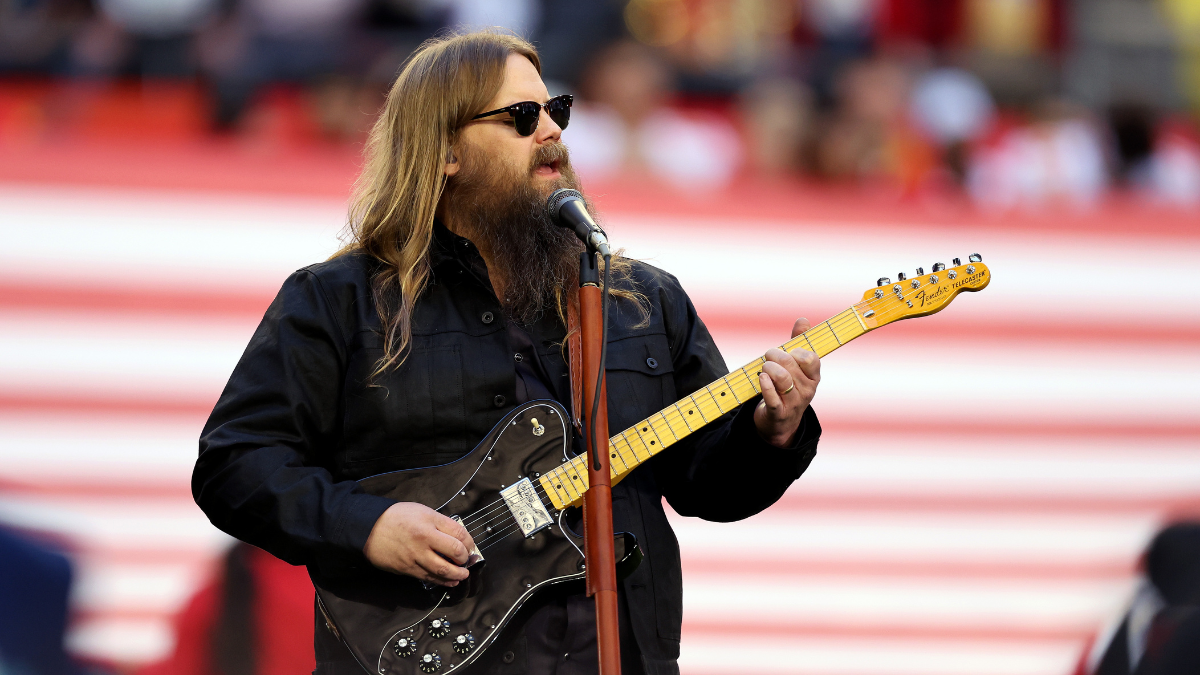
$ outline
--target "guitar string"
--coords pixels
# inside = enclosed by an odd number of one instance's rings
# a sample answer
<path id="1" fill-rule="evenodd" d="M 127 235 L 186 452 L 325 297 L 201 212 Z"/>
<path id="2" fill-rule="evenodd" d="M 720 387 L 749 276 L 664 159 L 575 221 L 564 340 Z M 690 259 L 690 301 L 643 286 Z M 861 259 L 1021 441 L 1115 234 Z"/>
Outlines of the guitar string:
<path id="1" fill-rule="evenodd" d="M 831 353 L 835 349 L 843 345 L 842 341 L 838 336 L 835 326 L 842 328 L 851 327 L 857 324 L 860 324 L 861 319 L 859 315 L 853 311 L 857 306 L 865 303 L 868 307 L 874 311 L 878 305 L 884 303 L 887 296 L 885 295 L 882 297 L 870 297 L 852 305 L 848 310 L 844 310 L 838 314 L 844 314 L 848 311 L 852 311 L 852 314 L 848 316 L 844 316 L 840 318 L 833 317 L 815 326 L 811 326 L 809 330 L 788 340 L 783 346 L 786 346 L 787 342 L 791 342 L 797 338 L 806 336 L 806 341 L 810 343 L 810 346 L 816 346 L 811 344 L 811 339 L 807 338 L 806 335 L 814 329 L 818 328 L 823 324 L 827 326 L 838 345 L 825 354 Z M 498 512 L 502 514 L 505 504 L 503 498 L 478 510 L 466 518 L 462 519 L 465 525 L 469 518 L 472 524 L 476 524 L 483 518 L 489 517 Z M 671 422 L 668 418 L 674 408 L 674 413 L 683 421 L 683 417 L 682 412 L 678 410 L 678 401 L 657 413 L 667 422 L 668 428 L 674 436 L 674 431 L 671 427 Z M 896 307 L 894 309 L 875 312 L 877 317 L 882 318 L 896 314 L 903 313 L 903 309 L 899 303 L 895 303 Z M 910 284 L 911 290 L 901 294 L 899 299 L 905 302 L 910 302 L 910 297 L 913 297 L 920 292 L 920 287 L 912 288 Z M 535 484 L 535 491 L 540 492 L 539 496 L 549 501 L 550 501 L 540 481 Z M 618 433 L 634 453 L 635 459 L 637 459 L 637 454 L 633 447 L 633 446 L 625 436 L 626 430 Z M 730 371 L 730 373 L 722 377 L 719 381 L 723 379 L 733 394 L 733 387 L 732 383 L 728 382 L 728 376 L 736 371 Z M 748 380 L 750 379 L 749 374 L 744 371 L 750 365 L 756 363 L 752 361 L 752 362 L 736 370 L 746 376 Z M 486 542 L 493 539 L 500 533 L 495 533 L 482 540 Z M 569 460 L 569 461 L 555 468 L 556 471 L 569 464 L 575 460 Z M 647 446 L 647 452 L 652 458 L 657 452 L 650 450 Z M 624 452 L 618 451 L 622 458 L 622 462 L 628 468 L 628 464 L 624 462 L 623 456 Z M 720 411 L 720 404 L 716 402 L 716 396 L 713 397 L 717 407 L 717 411 Z M 690 425 L 686 425 L 686 420 L 684 420 L 685 426 L 688 426 L 689 432 L 685 437 L 691 433 Z M 637 435 L 636 428 L 637 424 L 631 427 Z M 702 410 L 703 406 L 697 403 L 696 407 Z M 483 530 L 477 530 L 477 534 L 485 532 L 486 528 Z M 703 388 L 706 390 L 713 385 L 711 384 Z M 488 512 L 480 515 L 480 511 L 483 511 L 486 510 Z M 648 420 L 654 416 L 653 414 L 646 419 Z M 647 460 L 639 460 L 638 464 Z M 859 338 L 860 334 L 851 339 Z M 652 423 L 646 423 L 652 428 Z M 655 436 L 658 436 L 657 431 L 655 431 Z M 763 358 L 761 357 L 754 361 L 757 361 Z M 709 390 L 710 396 L 712 396 L 712 392 Z M 891 302 L 890 298 L 885 301 Z M 677 436 L 674 440 L 679 440 Z M 476 535 L 472 535 L 473 540 Z M 826 342 L 829 338 L 825 338 Z M 761 393 L 760 389 L 757 393 Z M 512 534 L 511 530 L 508 534 Z M 859 325 L 860 329 L 863 326 Z"/>
<path id="2" fill-rule="evenodd" d="M 504 503 L 502 499 L 486 506 L 467 517 L 463 519 L 464 525 L 473 525 L 478 524 L 480 520 L 487 518 L 490 521 L 495 514 L 504 512 Z M 853 326 L 859 322 L 859 318 L 856 316 L 843 316 L 838 318 L 828 320 L 824 323 L 830 330 L 834 339 L 838 342 L 838 346 L 842 345 L 840 338 L 838 338 L 835 326 L 845 329 L 848 326 Z M 691 430 L 690 425 L 687 425 L 682 415 L 682 411 L 678 410 L 678 401 L 676 403 L 666 408 L 658 413 L 668 425 L 668 430 L 670 430 L 673 436 L 676 436 L 673 440 L 679 440 L 671 426 L 672 426 L 672 421 L 668 418 L 672 413 L 685 423 L 688 427 L 690 436 Z M 750 379 L 749 374 L 745 372 L 746 368 L 751 365 L 757 366 L 761 364 L 755 362 L 762 360 L 762 356 L 760 359 L 756 359 L 756 361 L 741 367 L 735 372 L 741 372 L 749 381 Z M 630 450 L 633 451 L 636 459 L 637 455 L 636 451 L 625 435 L 627 430 L 619 434 L 629 447 Z M 728 381 L 728 375 L 732 374 L 736 371 L 729 371 L 731 372 L 722 378 L 735 396 L 736 399 L 736 394 L 733 390 L 733 384 Z M 875 305 L 884 299 L 882 298 L 868 298 L 865 302 L 869 305 Z M 486 532 L 486 526 L 492 525 L 488 521 L 483 529 L 477 529 L 475 534 L 472 535 L 472 539 L 479 534 Z M 816 326 L 810 327 L 809 331 L 796 336 L 787 342 L 791 342 L 797 338 L 804 336 L 814 328 L 819 328 L 821 324 Z M 542 493 L 540 496 L 546 499 L 546 494 L 539 480 L 537 486 L 537 490 Z M 885 314 L 889 315 L 902 310 L 897 309 L 896 311 L 877 312 L 881 317 Z M 622 459 L 622 463 L 628 467 L 623 458 L 624 453 L 618 449 L 618 452 Z M 651 456 L 657 454 L 647 447 L 646 451 Z M 815 346 L 811 344 L 811 340 L 806 337 L 806 341 L 810 342 L 810 346 Z M 720 404 L 717 402 L 717 410 L 720 411 Z M 631 427 L 636 435 L 636 424 L 635 427 Z M 703 406 L 697 404 L 697 408 L 703 409 Z M 569 462 L 555 468 L 559 468 L 562 466 L 566 466 Z M 494 538 L 495 535 L 490 535 L 488 539 Z M 838 314 L 846 314 L 846 310 L 842 310 L 844 311 Z M 716 403 L 716 397 L 713 395 L 714 403 Z M 858 303 L 855 305 L 863 304 L 863 300 Z M 484 510 L 488 512 L 481 514 L 479 513 Z M 757 393 L 761 393 L 761 390 L 756 389 Z M 658 437 L 657 430 L 654 435 Z M 901 297 L 907 299 L 906 295 Z M 913 291 L 918 291 L 918 289 L 913 289 Z M 710 397 L 713 392 L 710 391 Z M 851 311 L 854 307 L 850 307 Z M 646 460 L 638 460 L 642 462 Z M 645 445 L 644 440 L 642 445 Z M 824 339 L 827 341 L 828 337 Z M 826 352 L 827 354 L 831 352 Z M 640 434 L 638 434 L 640 439 Z"/>
<path id="3" fill-rule="evenodd" d="M 488 536 L 475 544 L 481 552 L 494 546 L 510 536 L 520 531 L 519 523 L 514 522 L 507 523 L 502 529 L 488 534 Z M 857 317 L 852 321 L 850 317 L 843 317 L 835 322 L 828 325 L 831 331 L 834 331 L 834 336 L 835 340 L 839 340 L 836 336 L 836 330 L 834 327 L 835 323 L 838 327 L 845 328 L 859 323 Z M 660 411 L 665 420 L 670 411 L 669 408 L 676 406 L 670 406 L 664 411 Z M 720 411 L 719 403 L 716 402 L 716 397 L 713 397 L 714 402 L 717 406 L 717 410 Z M 625 439 L 631 450 L 633 449 L 632 444 L 626 439 Z M 676 410 L 676 414 L 682 419 L 682 413 Z M 647 452 L 652 456 L 655 454 L 647 448 Z M 625 432 L 621 432 L 618 436 L 624 436 Z M 732 387 L 732 384 L 727 381 L 726 384 Z M 745 366 L 740 369 L 744 372 Z M 538 488 L 542 488 L 541 484 L 539 483 Z M 748 381 L 750 376 L 746 374 Z M 698 408 L 703 407 L 698 404 L 697 403 Z M 729 376 L 724 376 L 726 377 L 721 379 L 725 379 Z M 630 427 L 634 428 L 636 433 L 636 427 Z M 566 462 L 564 465 L 560 465 L 560 467 L 566 465 Z M 668 425 L 670 425 L 670 421 L 668 421 Z M 672 433 L 674 436 L 674 432 L 672 429 Z M 874 300 L 881 300 L 879 299 L 871 299 Z M 840 339 L 839 341 L 839 347 L 840 345 Z M 690 432 L 690 426 L 689 428 L 689 434 Z M 544 491 L 542 491 L 544 496 Z M 635 453 L 636 458 L 636 450 Z"/>
<path id="4" fill-rule="evenodd" d="M 513 534 L 520 529 L 517 523 L 518 527 L 514 530 L 511 525 L 502 530 L 491 535 L 482 541 L 485 543 L 481 546 L 477 544 L 477 547 L 482 551 L 486 549 L 494 546 Z M 865 303 L 869 307 L 873 310 L 877 307 L 879 303 L 883 302 L 884 298 L 882 297 L 878 297 L 876 298 L 869 298 L 854 305 L 852 305 L 850 309 L 853 310 L 857 306 Z M 889 310 L 882 312 L 875 312 L 881 319 L 885 316 L 889 316 L 898 313 L 904 313 L 897 303 L 897 308 L 893 310 Z M 830 319 L 825 322 L 830 329 L 833 334 L 834 339 L 838 342 L 838 346 L 828 352 L 825 354 L 831 353 L 835 349 L 843 344 L 840 339 L 837 335 L 836 331 L 833 327 L 833 324 L 829 323 Z M 854 323 L 850 322 L 850 317 L 846 317 L 843 319 L 838 320 L 838 324 L 843 328 L 847 325 L 854 325 L 852 324 L 857 323 L 862 320 L 856 315 Z M 906 302 L 910 302 L 908 294 L 901 293 L 900 299 Z M 732 389 L 732 384 L 727 381 L 728 374 L 721 379 L 726 380 L 726 384 Z M 745 370 L 746 366 L 742 366 L 739 370 L 745 374 Z M 660 414 L 666 419 L 667 414 L 660 410 Z M 911 289 L 914 293 L 919 291 L 919 287 Z M 627 444 L 630 445 L 630 449 L 632 450 L 632 443 L 631 445 L 626 437 L 625 439 Z M 720 411 L 720 406 L 718 402 L 717 406 L 717 410 Z M 623 437 L 625 432 L 621 432 L 619 435 Z M 651 452 L 647 449 L 652 457 L 655 453 Z M 677 403 L 669 407 L 667 408 L 676 407 Z M 804 335 L 809 331 L 806 331 L 800 335 Z M 812 347 L 811 341 L 806 339 L 810 344 Z M 681 413 L 677 411 L 681 418 L 682 417 Z M 863 334 L 860 334 L 854 338 L 857 338 Z M 787 342 L 790 342 L 796 338 L 793 338 Z M 810 327 L 810 332 L 813 328 L 817 327 Z M 749 378 L 748 373 L 746 375 L 748 380 Z M 669 414 L 669 409 L 663 409 L 666 410 Z M 714 403 L 716 403 L 716 400 L 714 396 Z M 636 424 L 634 428 L 636 434 Z M 668 420 L 668 426 L 671 424 Z M 845 314 L 845 310 L 841 313 Z M 689 428 L 689 435 L 690 433 L 690 426 Z M 636 457 L 636 450 L 635 452 L 635 459 Z M 709 387 L 705 387 L 706 390 Z M 701 407 L 698 404 L 697 407 Z M 653 415 L 649 416 L 653 418 Z M 672 429 L 672 435 L 674 432 Z M 711 390 L 709 393 L 711 394 Z M 657 437 L 657 431 L 656 434 Z"/>

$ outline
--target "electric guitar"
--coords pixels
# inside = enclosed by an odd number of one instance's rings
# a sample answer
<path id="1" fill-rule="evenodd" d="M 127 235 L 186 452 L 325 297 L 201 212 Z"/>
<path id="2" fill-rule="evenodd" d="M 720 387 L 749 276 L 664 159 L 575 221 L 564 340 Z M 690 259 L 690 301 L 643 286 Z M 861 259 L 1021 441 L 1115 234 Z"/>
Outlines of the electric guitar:
<path id="1" fill-rule="evenodd" d="M 364 491 L 403 501 L 420 502 L 462 522 L 477 545 L 468 564 L 471 576 L 454 588 L 428 585 L 413 578 L 371 568 L 352 577 L 324 578 L 312 572 L 320 609 L 333 630 L 365 670 L 383 675 L 454 672 L 475 661 L 493 642 L 515 613 L 536 593 L 550 586 L 584 579 L 583 537 L 572 530 L 568 513 L 581 504 L 588 478 L 585 456 L 572 457 L 569 413 L 555 401 L 530 401 L 509 412 L 467 456 L 447 465 L 375 475 L 358 481 Z M 881 280 L 856 304 L 782 345 L 785 352 L 800 347 L 823 357 L 857 337 L 894 321 L 932 314 L 944 308 L 959 292 L 981 290 L 990 283 L 990 272 L 975 253 L 964 266 L 955 258 L 953 268 L 937 263 L 930 274 Z M 645 461 L 760 393 L 758 374 L 765 359 L 759 358 L 613 436 L 609 441 L 613 485 Z M 618 576 L 627 576 L 642 558 L 632 534 L 616 534 Z"/>

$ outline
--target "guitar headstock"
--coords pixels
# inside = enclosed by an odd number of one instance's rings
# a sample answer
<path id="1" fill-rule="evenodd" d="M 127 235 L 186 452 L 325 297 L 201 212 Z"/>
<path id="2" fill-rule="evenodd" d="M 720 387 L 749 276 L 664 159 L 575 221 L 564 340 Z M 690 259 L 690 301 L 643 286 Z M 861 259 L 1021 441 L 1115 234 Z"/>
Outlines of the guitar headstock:
<path id="1" fill-rule="evenodd" d="M 917 276 L 910 279 L 901 272 L 895 282 L 886 277 L 877 280 L 877 288 L 865 291 L 863 301 L 854 305 L 869 330 L 900 320 L 927 315 L 938 312 L 946 306 L 961 292 L 981 290 L 989 284 L 991 279 L 990 271 L 979 254 L 972 254 L 964 266 L 957 257 L 953 260 L 954 266 L 949 268 L 938 262 L 927 275 L 922 268 L 917 268 Z"/>

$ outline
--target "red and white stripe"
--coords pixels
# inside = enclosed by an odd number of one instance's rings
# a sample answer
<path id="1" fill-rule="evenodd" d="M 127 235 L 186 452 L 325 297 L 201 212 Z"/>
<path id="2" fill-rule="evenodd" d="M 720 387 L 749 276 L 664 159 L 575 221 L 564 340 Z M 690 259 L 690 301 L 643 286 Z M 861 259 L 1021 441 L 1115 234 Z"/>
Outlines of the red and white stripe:
<path id="1" fill-rule="evenodd" d="M 744 522 L 723 525 L 673 517 L 684 555 L 685 605 L 682 666 L 684 673 L 933 674 L 1061 675 L 1070 671 L 1087 639 L 1123 607 L 1142 548 L 1166 517 L 1200 511 L 1200 360 L 1195 351 L 1200 325 L 1186 260 L 1200 252 L 1200 234 L 1179 227 L 1126 235 L 1112 228 L 913 224 L 879 217 L 859 223 L 780 214 L 754 220 L 720 214 L 655 218 L 636 208 L 605 200 L 609 236 L 629 252 L 679 276 L 732 366 L 784 341 L 796 316 L 821 321 L 859 299 L 875 278 L 980 252 L 995 276 L 989 289 L 960 297 L 942 314 L 885 327 L 826 358 L 816 406 L 826 429 L 815 463 L 775 507 Z M 166 653 L 172 643 L 168 622 L 229 543 L 191 502 L 188 482 L 200 427 L 267 304 L 286 275 L 335 251 L 346 207 L 336 198 L 0 183 L 0 516 L 4 522 L 58 534 L 75 549 L 80 566 L 69 645 L 83 656 L 125 663 L 143 662 Z"/>

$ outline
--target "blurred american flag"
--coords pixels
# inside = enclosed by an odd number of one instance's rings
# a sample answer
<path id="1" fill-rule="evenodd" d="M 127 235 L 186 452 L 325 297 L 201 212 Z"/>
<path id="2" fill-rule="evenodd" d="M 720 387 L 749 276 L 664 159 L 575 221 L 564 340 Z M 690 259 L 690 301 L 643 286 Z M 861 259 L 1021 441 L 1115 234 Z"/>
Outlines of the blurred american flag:
<path id="1" fill-rule="evenodd" d="M 942 314 L 883 328 L 826 358 L 815 403 L 826 430 L 816 461 L 778 504 L 748 521 L 724 525 L 673 518 L 684 555 L 685 613 L 681 666 L 686 675 L 726 673 L 1058 675 L 1070 672 L 1089 638 L 1120 611 L 1132 588 L 1138 554 L 1160 524 L 1173 514 L 1196 513 L 1200 495 L 1200 320 L 1187 261 L 1200 253 L 1200 232 L 1177 217 L 1131 232 L 1081 219 L 934 223 L 872 211 L 859 222 L 782 207 L 762 217 L 737 216 L 737 199 L 718 208 L 696 195 L 686 215 L 652 214 L 614 189 L 599 196 L 610 237 L 629 253 L 678 275 L 732 366 L 784 341 L 797 315 L 819 322 L 860 298 L 878 277 L 980 252 L 995 274 L 989 289 L 959 298 Z M 78 572 L 69 647 L 80 656 L 129 665 L 159 658 L 172 647 L 170 621 L 230 543 L 192 503 L 188 486 L 199 430 L 267 304 L 289 272 L 331 255 L 346 212 L 338 190 L 297 195 L 249 188 L 190 190 L 151 181 L 49 181 L 55 170 L 43 166 L 39 183 L 0 182 L 0 522 L 60 535 L 76 553 Z"/>

